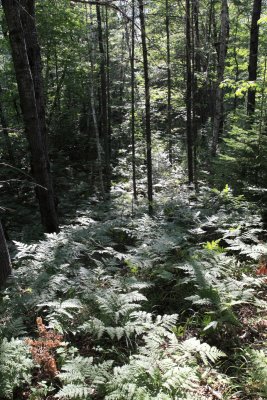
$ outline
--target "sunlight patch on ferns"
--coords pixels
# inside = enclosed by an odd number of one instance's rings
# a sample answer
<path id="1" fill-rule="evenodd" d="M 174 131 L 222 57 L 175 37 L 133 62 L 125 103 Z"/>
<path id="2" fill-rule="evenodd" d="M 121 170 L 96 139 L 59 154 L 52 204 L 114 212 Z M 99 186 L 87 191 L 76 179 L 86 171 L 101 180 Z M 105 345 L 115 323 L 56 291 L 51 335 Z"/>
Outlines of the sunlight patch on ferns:
<path id="1" fill-rule="evenodd" d="M 18 339 L 11 339 L 11 341 L 8 341 L 4 338 L 1 344 L 0 342 L 0 396 L 9 399 L 13 399 L 13 389 L 17 387 L 21 387 L 26 382 L 30 383 L 32 376 L 31 372 L 33 367 L 33 362 L 31 358 L 29 349 L 25 342 Z"/>

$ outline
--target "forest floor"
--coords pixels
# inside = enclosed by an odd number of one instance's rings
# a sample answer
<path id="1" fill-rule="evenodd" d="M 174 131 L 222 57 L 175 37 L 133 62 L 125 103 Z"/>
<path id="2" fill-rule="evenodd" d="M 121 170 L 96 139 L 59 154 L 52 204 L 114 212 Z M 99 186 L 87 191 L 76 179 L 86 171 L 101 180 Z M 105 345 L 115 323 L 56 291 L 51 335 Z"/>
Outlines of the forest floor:
<path id="1" fill-rule="evenodd" d="M 157 181 L 153 217 L 147 216 L 147 199 L 140 195 L 137 202 L 133 201 L 127 184 L 114 185 L 110 200 L 101 201 L 95 196 L 89 197 L 73 188 L 73 202 L 68 195 L 61 206 L 68 210 L 67 222 L 58 235 L 49 234 L 41 241 L 26 243 L 15 241 L 13 255 L 14 275 L 4 293 L 0 305 L 0 336 L 2 340 L 0 375 L 2 382 L 0 392 L 0 399 L 26 400 L 49 399 L 104 399 L 139 400 L 196 399 L 262 400 L 267 398 L 267 358 L 266 257 L 266 232 L 263 228 L 254 204 L 248 203 L 242 196 L 236 197 L 227 185 L 222 191 L 202 186 L 198 193 L 172 179 Z M 79 211 L 73 212 L 73 206 L 79 196 Z"/>

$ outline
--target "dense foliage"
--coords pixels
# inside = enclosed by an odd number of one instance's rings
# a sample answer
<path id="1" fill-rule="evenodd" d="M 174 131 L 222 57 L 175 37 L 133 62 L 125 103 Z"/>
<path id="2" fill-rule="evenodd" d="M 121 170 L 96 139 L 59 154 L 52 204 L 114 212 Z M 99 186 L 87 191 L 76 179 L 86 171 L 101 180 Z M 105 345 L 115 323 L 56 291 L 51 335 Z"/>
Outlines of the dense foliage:
<path id="1" fill-rule="evenodd" d="M 266 293 L 267 266 L 266 149 L 266 3 L 261 1 L 157 0 L 108 1 L 72 0 L 2 0 L 0 91 L 1 227 L 6 238 L 12 263 L 12 271 L 4 236 L 0 234 L 0 400 L 72 399 L 77 400 L 202 400 L 207 399 L 262 400 L 267 398 Z M 46 193 L 56 215 L 49 222 L 43 207 Z M 256 79 L 251 80 L 251 48 L 257 57 Z M 252 16 L 257 14 L 258 44 L 256 53 Z M 39 160 L 32 144 L 40 145 Z M 43 171 L 40 175 L 38 168 L 43 162 Z"/>

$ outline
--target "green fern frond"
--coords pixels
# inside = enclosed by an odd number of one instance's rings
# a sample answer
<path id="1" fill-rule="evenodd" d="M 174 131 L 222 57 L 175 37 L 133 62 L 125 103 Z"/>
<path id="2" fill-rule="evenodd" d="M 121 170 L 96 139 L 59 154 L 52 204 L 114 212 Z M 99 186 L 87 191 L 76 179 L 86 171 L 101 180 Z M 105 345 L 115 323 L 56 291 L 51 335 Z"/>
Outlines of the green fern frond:
<path id="1" fill-rule="evenodd" d="M 13 389 L 23 386 L 26 383 L 30 383 L 32 375 L 31 371 L 34 365 L 33 364 L 28 347 L 25 342 L 18 339 L 12 339 L 9 343 L 5 338 L 0 345 L 0 396 L 9 399 L 13 399 Z"/>
<path id="2" fill-rule="evenodd" d="M 91 400 L 94 393 L 94 390 L 89 388 L 88 386 L 80 384 L 81 385 L 75 384 L 67 384 L 54 396 L 57 398 L 62 399 L 83 400 Z"/>

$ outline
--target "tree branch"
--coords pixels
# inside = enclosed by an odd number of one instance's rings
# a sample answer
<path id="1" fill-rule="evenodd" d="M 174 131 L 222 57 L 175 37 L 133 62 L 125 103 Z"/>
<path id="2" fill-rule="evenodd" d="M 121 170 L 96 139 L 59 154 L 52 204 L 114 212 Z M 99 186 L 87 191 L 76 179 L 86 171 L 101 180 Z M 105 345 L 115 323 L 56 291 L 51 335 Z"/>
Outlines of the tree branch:
<path id="1" fill-rule="evenodd" d="M 114 0 L 108 0 L 104 1 L 98 0 L 71 0 L 71 3 L 78 3 L 90 5 L 96 5 L 109 7 L 120 13 L 123 17 L 127 19 L 127 21 L 131 21 L 131 19 L 121 8 L 114 4 L 113 3 Z"/>

